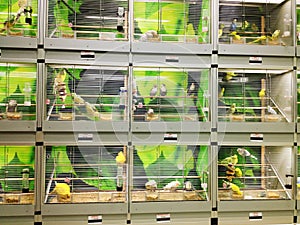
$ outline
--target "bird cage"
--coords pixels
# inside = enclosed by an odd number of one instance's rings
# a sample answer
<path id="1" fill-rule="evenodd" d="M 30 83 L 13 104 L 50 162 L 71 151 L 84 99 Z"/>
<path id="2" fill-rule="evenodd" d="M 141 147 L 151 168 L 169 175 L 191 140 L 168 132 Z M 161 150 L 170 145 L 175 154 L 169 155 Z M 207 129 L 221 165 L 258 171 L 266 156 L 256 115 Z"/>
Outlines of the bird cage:
<path id="1" fill-rule="evenodd" d="M 131 193 L 132 202 L 161 201 L 208 201 L 208 176 L 209 172 L 208 153 L 208 146 L 200 146 L 168 145 L 144 145 L 142 146 L 134 146 L 133 167 L 133 189 Z"/>
<path id="2" fill-rule="evenodd" d="M 260 0 L 241 0 L 237 1 L 229 0 L 219 0 L 219 30 L 218 34 L 220 43 L 225 44 L 237 44 L 266 45 L 289 46 L 293 45 L 292 9 L 292 1 L 270 0 L 272 1 Z"/>
<path id="3" fill-rule="evenodd" d="M 38 9 L 38 0 L 10 0 L 8 1 L 0 1 L 0 8 L 1 11 L 0 16 L 0 36 L 14 36 L 33 37 L 37 37 Z"/>
<path id="4" fill-rule="evenodd" d="M 293 101 L 292 94 L 292 72 L 284 70 L 250 70 L 245 69 L 239 70 L 229 69 L 223 70 L 221 69 L 218 74 L 218 87 L 219 91 L 218 106 L 218 121 L 241 122 L 290 122 L 293 120 L 292 111 Z"/>
<path id="5" fill-rule="evenodd" d="M 219 200 L 253 200 L 276 199 L 281 199 L 286 200 L 291 198 L 292 158 L 292 147 L 266 146 L 221 146 L 218 153 L 218 196 Z"/>
<path id="6" fill-rule="evenodd" d="M 155 68 L 134 68 L 133 73 L 133 117 L 134 121 L 209 121 L 209 81 L 209 69 L 196 69 L 174 68 Z"/>
<path id="7" fill-rule="evenodd" d="M 99 0 L 69 1 L 50 1 L 48 5 L 48 12 L 47 37 L 52 38 L 82 39 L 89 40 L 98 40 L 115 41 L 113 40 L 121 41 L 128 40 L 128 1 L 124 0 L 119 1 Z"/>
<path id="8" fill-rule="evenodd" d="M 44 203 L 86 203 L 99 202 L 108 203 L 125 202 L 126 198 L 127 181 L 126 177 L 127 171 L 127 162 L 126 160 L 127 148 L 124 146 L 54 146 L 46 147 L 46 151 L 45 196 Z"/>
<path id="9" fill-rule="evenodd" d="M 0 204 L 27 204 L 34 205 L 34 189 L 35 191 L 34 182 L 34 168 L 35 168 L 34 164 L 35 146 L 0 146 Z"/>
<path id="10" fill-rule="evenodd" d="M 191 1 L 187 0 L 175 1 L 160 1 L 134 0 L 134 38 L 136 41 L 149 42 L 173 42 L 196 43 L 209 43 L 210 37 L 210 1 L 208 0 L 201 1 L 197 0 Z"/>
<path id="11" fill-rule="evenodd" d="M 79 66 L 81 65 L 47 65 L 47 98 L 46 102 L 47 106 L 47 111 L 46 120 L 54 120 L 52 121 L 63 120 L 69 121 L 76 120 L 103 121 L 122 121 L 126 120 L 127 116 L 128 103 L 127 98 L 127 82 L 128 69 L 121 67 Z"/>
<path id="12" fill-rule="evenodd" d="M 35 120 L 36 116 L 36 86 L 37 70 L 36 65 L 32 64 L 10 63 L 1 63 L 0 66 L 1 75 L 0 80 L 0 120 Z"/>

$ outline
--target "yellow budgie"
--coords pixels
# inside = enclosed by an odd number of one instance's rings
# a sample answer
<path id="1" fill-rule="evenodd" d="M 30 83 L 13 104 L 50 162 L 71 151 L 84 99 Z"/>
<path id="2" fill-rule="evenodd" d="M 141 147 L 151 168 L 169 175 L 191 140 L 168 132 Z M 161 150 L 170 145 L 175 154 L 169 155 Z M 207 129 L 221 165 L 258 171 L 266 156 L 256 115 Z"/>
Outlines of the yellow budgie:
<path id="1" fill-rule="evenodd" d="M 124 164 L 126 162 L 126 158 L 123 152 L 124 151 L 120 151 L 116 157 L 116 162 L 119 164 Z"/>
<path id="2" fill-rule="evenodd" d="M 236 31 L 234 31 L 229 34 L 234 37 L 233 38 L 233 39 L 238 40 L 242 39 L 241 38 L 240 35 L 238 35 Z"/>
<path id="3" fill-rule="evenodd" d="M 265 94 L 266 90 L 265 89 L 261 89 L 259 92 L 259 97 L 261 98 L 265 97 L 265 96 L 266 92 Z"/>
<path id="4" fill-rule="evenodd" d="M 235 173 L 236 177 L 241 177 L 242 176 L 242 172 L 240 168 L 235 168 Z"/>
<path id="5" fill-rule="evenodd" d="M 242 192 L 241 192 L 239 187 L 236 185 L 232 183 L 230 183 L 230 187 L 234 193 L 238 195 L 242 195 Z"/>
<path id="6" fill-rule="evenodd" d="M 56 185 L 52 192 L 49 194 L 57 194 L 57 198 L 59 202 L 63 202 L 70 201 L 70 197 L 71 195 L 70 190 L 70 186 L 66 183 L 56 183 Z"/>

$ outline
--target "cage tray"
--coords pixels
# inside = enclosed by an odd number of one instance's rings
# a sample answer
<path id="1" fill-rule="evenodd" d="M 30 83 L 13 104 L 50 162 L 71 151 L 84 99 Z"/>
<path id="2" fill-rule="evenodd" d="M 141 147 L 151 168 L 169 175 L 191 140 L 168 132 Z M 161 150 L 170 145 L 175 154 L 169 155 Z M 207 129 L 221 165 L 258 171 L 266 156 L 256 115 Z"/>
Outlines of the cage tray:
<path id="1" fill-rule="evenodd" d="M 241 191 L 241 194 L 239 194 L 235 193 L 230 190 L 219 190 L 219 199 L 222 200 L 234 200 L 245 199 L 252 200 L 256 199 L 260 200 L 265 199 L 286 199 L 286 195 L 285 191 L 275 190 L 245 190 Z"/>
<path id="2" fill-rule="evenodd" d="M 14 193 L 10 193 L 8 194 L 0 194 L 0 204 L 33 204 L 34 202 L 34 193 L 18 193 L 12 194 Z"/>
<path id="3" fill-rule="evenodd" d="M 76 193 L 76 192 L 71 193 L 71 197 L 67 199 L 63 199 L 57 200 L 60 199 L 56 196 L 50 197 L 49 203 L 81 203 L 100 202 L 125 202 L 126 197 L 124 192 L 112 192 L 106 191 L 108 192 L 80 192 Z"/>
<path id="4" fill-rule="evenodd" d="M 163 191 L 134 191 L 132 194 L 132 201 L 138 202 L 139 201 L 174 201 L 193 200 L 204 200 L 197 191 L 190 191 L 178 190 L 174 192 L 166 191 L 161 190 Z"/>

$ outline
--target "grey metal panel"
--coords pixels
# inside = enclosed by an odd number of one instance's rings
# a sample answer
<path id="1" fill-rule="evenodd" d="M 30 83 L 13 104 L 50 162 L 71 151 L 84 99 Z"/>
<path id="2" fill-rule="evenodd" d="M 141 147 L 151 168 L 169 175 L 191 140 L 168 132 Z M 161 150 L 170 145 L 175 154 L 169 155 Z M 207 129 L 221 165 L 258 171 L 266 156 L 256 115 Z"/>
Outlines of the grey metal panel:
<path id="1" fill-rule="evenodd" d="M 220 201 L 218 204 L 218 212 L 238 212 L 245 211 L 249 212 L 266 211 L 280 211 L 280 210 L 284 211 L 291 210 L 291 212 L 294 208 L 295 202 L 294 200 L 282 200 L 278 201 L 274 200 L 263 200 L 259 201 L 251 200 L 247 200 L 243 201 Z"/>
<path id="2" fill-rule="evenodd" d="M 129 50 L 129 42 L 125 41 L 124 42 L 120 41 L 111 41 L 89 40 L 67 39 L 63 38 L 45 38 L 45 49 L 57 49 L 62 50 L 60 49 L 71 50 L 83 50 L 102 51 L 123 52 L 128 52 Z"/>
<path id="3" fill-rule="evenodd" d="M 0 39 L 1 47 L 10 48 L 19 48 L 23 49 L 28 48 L 37 48 L 37 40 L 36 38 L 26 37 L 8 36 L 0 36 Z"/>
<path id="4" fill-rule="evenodd" d="M 90 58 L 86 59 L 82 58 L 81 55 L 82 51 L 64 51 L 52 50 L 48 50 L 45 54 L 45 59 L 46 63 L 53 63 L 60 64 L 58 63 L 69 64 L 94 65 L 99 65 L 120 66 L 127 66 L 129 65 L 128 61 L 129 57 L 127 53 L 123 53 L 101 52 L 95 52 L 95 58 L 91 59 Z"/>
<path id="5" fill-rule="evenodd" d="M 82 132 L 126 132 L 129 130 L 129 126 L 128 122 L 117 121 L 107 122 L 84 121 L 44 121 L 43 127 L 43 131 L 48 132 L 77 132 L 75 131 Z"/>
<path id="6" fill-rule="evenodd" d="M 10 217 L 3 217 L 0 219 L 1 221 L 1 225 L 33 225 L 34 223 L 34 217 L 32 216 L 33 217 L 25 216 L 27 217 L 23 216 L 20 217 L 16 216 L 12 216 Z"/>
<path id="7" fill-rule="evenodd" d="M 36 63 L 37 61 L 37 52 L 36 50 L 26 49 L 1 49 L 0 63 L 1 62 L 15 62 L 32 63 Z M 0 42 L 1 44 L 1 40 Z"/>
<path id="8" fill-rule="evenodd" d="M 179 54 L 181 55 L 165 54 L 158 53 L 156 54 L 133 54 L 133 66 L 151 66 L 164 67 L 179 68 L 177 67 L 183 68 L 187 67 L 194 68 L 210 68 L 211 66 L 211 58 L 210 56 L 202 55 L 185 55 Z"/>
<path id="9" fill-rule="evenodd" d="M 141 132 L 137 133 L 132 133 L 132 141 L 133 145 L 143 145 L 147 144 L 152 145 L 166 144 L 170 145 L 185 144 L 192 144 L 196 145 L 198 144 L 209 145 L 210 143 L 210 133 L 187 133 L 189 132 L 181 133 L 177 133 L 177 141 L 168 141 L 164 140 L 164 137 L 165 133 L 153 132 Z"/>
<path id="10" fill-rule="evenodd" d="M 190 213 L 184 212 L 186 213 L 171 213 L 170 216 L 170 220 L 168 221 L 160 221 L 162 222 L 157 221 L 157 214 L 132 214 L 131 217 L 131 224 L 156 225 L 165 222 L 165 223 L 174 225 L 174 224 L 178 225 L 199 224 L 203 225 L 207 225 L 211 224 L 210 221 L 210 213 L 204 213 L 200 212 L 194 213 Z"/>
<path id="11" fill-rule="evenodd" d="M 250 220 L 249 217 L 249 212 L 235 212 L 218 213 L 219 224 L 222 225 L 232 225 L 234 220 L 234 224 L 240 224 L 247 225 L 260 224 L 271 225 L 269 224 L 276 225 L 274 224 L 280 225 L 278 224 L 284 225 L 293 224 L 293 212 L 292 210 L 288 211 L 287 210 L 283 211 L 278 211 L 274 210 L 272 211 L 263 211 L 262 214 L 262 219 Z M 256 206 L 253 206 L 253 208 L 250 212 L 257 212 Z"/>
<path id="12" fill-rule="evenodd" d="M 46 204 L 42 205 L 42 210 L 43 216 L 47 216 L 51 215 L 56 216 L 77 215 L 84 215 L 89 216 L 87 215 L 108 214 L 127 214 L 127 203 L 101 203 L 97 204 L 85 204 Z"/>
<path id="13" fill-rule="evenodd" d="M 0 217 L 12 216 L 13 217 L 17 217 L 22 216 L 27 217 L 29 218 L 30 216 L 33 221 L 34 217 L 34 206 L 32 205 L 1 205 L 0 209 Z M 2 221 L 2 219 L 1 217 L 0 221 Z M 3 224 L 1 223 L 0 223 L 1 225 Z"/>
<path id="14" fill-rule="evenodd" d="M 263 139 L 262 141 L 252 140 L 250 138 L 251 133 L 222 133 L 218 134 L 218 143 L 221 145 L 245 145 L 262 146 L 260 145 L 269 146 L 293 146 L 294 141 L 293 134 L 287 134 L 283 132 L 284 133 L 276 133 L 272 134 L 266 133 L 263 134 Z"/>
<path id="15" fill-rule="evenodd" d="M 250 133 L 248 132 L 268 133 L 294 133 L 295 129 L 295 127 L 294 123 L 281 123 L 267 122 L 263 123 L 249 122 L 242 123 L 244 122 L 218 122 L 218 131 L 221 132 L 237 132 L 241 133 L 245 132 Z"/>
<path id="16" fill-rule="evenodd" d="M 46 146 L 53 145 L 74 145 L 89 146 L 110 145 L 127 145 L 128 143 L 128 133 L 109 133 L 111 132 L 99 133 L 88 132 L 78 133 L 71 133 L 59 132 L 47 133 L 48 132 L 44 133 L 44 143 Z M 81 135 L 89 135 L 92 134 L 92 137 L 93 136 L 91 140 L 82 141 L 77 139 Z"/>
<path id="17" fill-rule="evenodd" d="M 16 131 L 6 132 L 0 133 L 0 145 L 35 145 L 36 139 L 35 139 L 36 137 L 34 132 L 26 132 L 20 131 L 14 130 Z"/>
<path id="18" fill-rule="evenodd" d="M 292 46 L 264 46 L 240 44 L 220 44 L 218 49 L 219 53 L 219 54 L 238 55 L 247 55 L 262 56 L 266 55 L 270 56 L 274 55 L 275 56 L 294 56 L 295 54 L 295 48 Z"/>
<path id="19" fill-rule="evenodd" d="M 249 63 L 249 60 L 252 55 L 248 53 L 248 56 L 243 56 L 231 55 L 229 56 L 219 55 L 218 60 L 219 68 L 242 68 L 263 69 L 283 69 L 292 70 L 293 68 L 294 58 L 292 57 L 269 57 L 271 56 L 262 57 L 262 63 Z"/>
<path id="20" fill-rule="evenodd" d="M 130 211 L 132 214 L 136 214 L 143 213 L 141 214 L 154 213 L 179 213 L 204 212 L 210 212 L 211 210 L 211 204 L 210 202 L 202 201 L 180 201 L 180 203 L 176 202 L 152 202 L 131 203 L 130 206 L 131 206 Z"/>
<path id="21" fill-rule="evenodd" d="M 209 122 L 188 122 L 181 121 L 177 122 L 133 122 L 131 126 L 131 128 L 133 132 L 150 132 L 148 131 L 155 132 L 163 132 L 161 131 L 170 132 L 210 132 L 211 128 L 211 126 Z"/>
<path id="22" fill-rule="evenodd" d="M 133 42 L 132 45 L 132 52 L 135 53 L 157 53 L 178 54 L 211 54 L 212 52 L 212 45 L 210 44 L 202 44 L 182 43 L 176 43 L 156 42 Z"/>
<path id="23" fill-rule="evenodd" d="M 80 215 L 75 215 L 69 216 L 71 215 L 51 216 L 43 216 L 43 224 L 50 225 L 62 225 L 60 224 L 67 225 L 78 225 L 97 224 L 109 224 L 113 225 L 126 224 L 127 219 L 126 216 L 128 215 L 119 213 L 117 214 L 113 214 L 109 215 L 107 214 L 103 215 L 99 214 L 102 216 L 102 222 L 95 223 L 88 223 L 88 217 L 89 215 L 94 216 L 94 214 Z"/>
<path id="24" fill-rule="evenodd" d="M 4 132 L 3 131 L 7 132 L 11 131 L 16 132 L 14 131 L 25 132 L 31 132 L 36 131 L 36 121 L 15 121 L 1 120 L 0 123 L 0 132 Z"/>

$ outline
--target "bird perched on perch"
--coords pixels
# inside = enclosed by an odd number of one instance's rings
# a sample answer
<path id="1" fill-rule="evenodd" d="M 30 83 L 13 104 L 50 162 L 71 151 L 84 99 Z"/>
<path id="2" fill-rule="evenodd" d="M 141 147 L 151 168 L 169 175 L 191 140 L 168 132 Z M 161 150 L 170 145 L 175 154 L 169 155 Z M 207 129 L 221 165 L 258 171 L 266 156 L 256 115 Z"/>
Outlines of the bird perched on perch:
<path id="1" fill-rule="evenodd" d="M 157 182 L 154 180 L 149 180 L 149 181 L 145 183 L 145 187 L 147 190 L 154 191 L 157 189 Z"/>
<path id="2" fill-rule="evenodd" d="M 268 114 L 269 113 L 273 115 L 277 115 L 277 113 L 269 104 L 267 107 Z"/>
<path id="3" fill-rule="evenodd" d="M 263 35 L 254 40 L 255 41 L 249 42 L 249 44 L 256 43 L 262 41 L 267 40 L 267 39 L 271 41 L 275 41 L 278 40 L 279 34 L 280 34 L 280 30 L 275 30 L 272 34 L 271 36 L 267 36 Z"/>
<path id="4" fill-rule="evenodd" d="M 259 92 L 259 96 L 260 98 L 264 98 L 266 94 L 266 90 L 265 89 L 261 89 Z"/>
<path id="5" fill-rule="evenodd" d="M 153 30 L 150 30 L 148 31 L 143 34 L 142 35 L 139 40 L 143 42 L 150 41 L 148 40 L 154 39 L 158 39 L 159 36 L 157 32 Z"/>
<path id="6" fill-rule="evenodd" d="M 58 203 L 59 202 L 65 202 L 70 201 L 71 194 L 70 192 L 70 188 L 69 184 L 65 183 L 56 183 L 56 185 L 52 192 L 49 194 L 56 194 L 57 196 Z"/>
<path id="7" fill-rule="evenodd" d="M 229 111 L 228 109 L 228 113 L 232 115 L 233 114 L 236 112 L 236 103 L 232 103 L 230 106 Z"/>
<path id="8" fill-rule="evenodd" d="M 218 37 L 219 39 L 223 34 L 223 30 L 225 26 L 224 24 L 219 24 Z"/>
<path id="9" fill-rule="evenodd" d="M 236 165 L 238 162 L 238 157 L 235 153 L 234 155 L 227 157 L 219 162 L 221 163 L 219 164 L 224 164 L 228 165 L 229 164 Z"/>
<path id="10" fill-rule="evenodd" d="M 241 38 L 241 36 L 236 33 L 238 32 L 234 31 L 230 33 L 230 36 L 232 36 L 234 40 L 240 40 Z"/>
<path id="11" fill-rule="evenodd" d="M 242 195 L 242 192 L 241 192 L 239 187 L 237 185 L 230 182 L 225 181 L 224 179 L 223 181 L 223 187 L 226 188 L 232 188 L 230 189 L 234 192 L 233 193 L 238 195 Z"/>
<path id="12" fill-rule="evenodd" d="M 187 94 L 189 96 L 190 96 L 194 94 L 196 87 L 194 82 L 193 81 L 188 89 Z"/>
<path id="13" fill-rule="evenodd" d="M 177 181 L 173 181 L 169 183 L 162 188 L 165 190 L 172 191 L 176 191 L 176 189 L 180 186 L 180 182 L 176 180 Z"/>
<path id="14" fill-rule="evenodd" d="M 167 94 L 167 89 L 165 84 L 161 84 L 160 91 L 160 96 L 166 96 Z"/>
<path id="15" fill-rule="evenodd" d="M 238 148 L 237 151 L 241 156 L 246 157 L 250 157 L 256 160 L 258 160 L 256 159 L 258 158 L 253 155 L 247 150 L 243 148 Z"/>
<path id="16" fill-rule="evenodd" d="M 126 162 L 126 158 L 123 152 L 124 151 L 120 151 L 116 157 L 116 160 L 117 164 L 124 164 Z"/>
<path id="17" fill-rule="evenodd" d="M 226 88 L 222 87 L 220 93 L 219 91 L 218 97 L 221 98 L 224 96 L 225 89 Z"/>
<path id="18" fill-rule="evenodd" d="M 155 97 L 158 91 L 157 85 L 153 85 L 152 89 L 150 91 L 150 95 L 151 99 L 153 99 L 154 95 Z"/>
<path id="19" fill-rule="evenodd" d="M 227 81 L 225 82 L 232 80 L 232 78 L 238 75 L 238 74 L 233 73 L 235 72 L 226 72 L 226 74 L 222 79 L 222 81 Z"/>
<path id="20" fill-rule="evenodd" d="M 237 177 L 241 177 L 242 176 L 242 172 L 240 168 L 235 168 L 235 176 Z"/>

